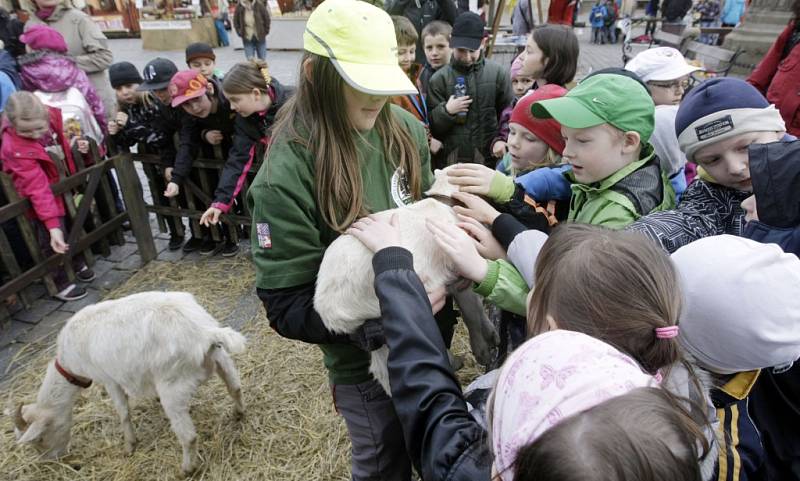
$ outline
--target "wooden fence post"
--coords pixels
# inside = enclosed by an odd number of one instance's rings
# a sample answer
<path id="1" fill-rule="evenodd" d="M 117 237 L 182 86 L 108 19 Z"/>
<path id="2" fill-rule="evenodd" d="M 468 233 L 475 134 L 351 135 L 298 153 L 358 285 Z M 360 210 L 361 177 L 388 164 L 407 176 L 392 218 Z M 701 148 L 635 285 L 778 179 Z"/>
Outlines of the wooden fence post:
<path id="1" fill-rule="evenodd" d="M 139 253 L 143 265 L 156 258 L 157 254 L 149 220 L 149 214 L 145 206 L 141 184 L 134 167 L 130 153 L 116 155 L 113 160 L 120 183 L 120 187 L 127 212 L 129 216 L 132 231 L 136 239 Z"/>

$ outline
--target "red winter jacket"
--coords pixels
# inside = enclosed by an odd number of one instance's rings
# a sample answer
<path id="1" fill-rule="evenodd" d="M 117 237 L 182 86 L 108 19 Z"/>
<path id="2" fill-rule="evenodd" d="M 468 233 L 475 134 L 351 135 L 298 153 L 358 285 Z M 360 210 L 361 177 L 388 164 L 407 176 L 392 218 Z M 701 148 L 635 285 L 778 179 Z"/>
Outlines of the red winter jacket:
<path id="1" fill-rule="evenodd" d="M 60 227 L 60 217 L 65 216 L 65 206 L 62 198 L 53 196 L 50 186 L 60 180 L 56 165 L 46 151 L 44 146 L 40 141 L 19 136 L 11 124 L 4 120 L 2 126 L 2 145 L 0 149 L 0 160 L 2 160 L 2 170 L 11 175 L 15 188 L 20 196 L 30 198 L 33 209 L 26 214 L 31 218 L 40 220 L 48 229 Z M 44 137 L 54 136 L 54 140 L 61 146 L 66 156 L 66 164 L 70 174 L 76 172 L 69 145 L 63 134 L 62 120 L 60 110 L 48 106 L 50 117 L 50 132 Z"/>
<path id="2" fill-rule="evenodd" d="M 796 25 L 793 19 L 777 39 L 768 52 L 749 77 L 746 80 L 764 94 L 769 102 L 775 104 L 779 110 L 786 124 L 787 130 L 790 134 L 796 136 L 800 135 L 800 48 L 794 47 L 782 61 L 781 57 L 784 47 L 791 36 Z"/>

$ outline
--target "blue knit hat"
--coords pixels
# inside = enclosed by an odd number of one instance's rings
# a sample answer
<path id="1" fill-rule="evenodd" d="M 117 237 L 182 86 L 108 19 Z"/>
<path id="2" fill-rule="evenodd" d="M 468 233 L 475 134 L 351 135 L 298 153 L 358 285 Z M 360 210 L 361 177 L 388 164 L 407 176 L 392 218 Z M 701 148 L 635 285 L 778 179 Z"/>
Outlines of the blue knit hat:
<path id="1" fill-rule="evenodd" d="M 703 82 L 688 93 L 681 103 L 675 119 L 675 126 L 681 150 L 686 154 L 687 160 L 693 161 L 693 156 L 696 151 L 706 146 L 740 134 L 759 131 L 785 131 L 785 125 L 779 113 L 764 97 L 759 91 L 745 81 L 733 78 L 725 77 L 711 79 Z"/>

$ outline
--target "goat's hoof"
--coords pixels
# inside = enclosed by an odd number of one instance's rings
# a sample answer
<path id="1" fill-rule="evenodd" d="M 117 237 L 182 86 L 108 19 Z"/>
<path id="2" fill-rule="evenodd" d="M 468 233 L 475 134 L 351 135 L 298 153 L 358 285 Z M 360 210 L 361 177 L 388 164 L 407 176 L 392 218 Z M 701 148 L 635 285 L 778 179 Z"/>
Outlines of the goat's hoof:
<path id="1" fill-rule="evenodd" d="M 137 442 L 135 441 L 131 442 L 126 442 L 125 445 L 124 450 L 126 455 L 130 456 L 136 451 Z"/>
<path id="2" fill-rule="evenodd" d="M 187 464 L 187 463 L 182 464 L 181 470 L 184 477 L 189 477 L 193 475 L 196 471 L 198 467 L 196 462 L 192 463 Z"/>

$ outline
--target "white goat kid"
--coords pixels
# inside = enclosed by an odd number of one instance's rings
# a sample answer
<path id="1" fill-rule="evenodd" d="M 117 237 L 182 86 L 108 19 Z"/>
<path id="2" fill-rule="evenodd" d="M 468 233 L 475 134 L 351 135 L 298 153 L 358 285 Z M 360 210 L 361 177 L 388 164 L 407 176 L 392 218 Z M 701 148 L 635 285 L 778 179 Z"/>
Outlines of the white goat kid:
<path id="1" fill-rule="evenodd" d="M 316 284 L 314 306 L 328 329 L 337 333 L 353 333 L 367 320 L 380 317 L 380 306 L 374 290 L 374 274 L 371 261 L 374 254 L 352 235 L 341 235 L 329 246 L 321 263 Z M 398 217 L 402 246 L 413 254 L 414 268 L 429 291 L 452 284 L 458 277 L 449 258 L 438 246 L 426 226 L 426 218 L 455 223 L 457 218 L 452 208 L 448 203 L 429 197 L 406 207 L 379 212 L 378 216 L 389 218 L 396 213 Z M 489 365 L 492 349 L 497 343 L 497 334 L 486 314 L 480 297 L 468 288 L 452 291 L 468 330 L 472 351 L 479 363 Z M 388 347 L 384 346 L 371 353 L 370 371 L 387 393 L 391 393 L 389 384 L 387 367 Z M 458 189 L 448 182 L 446 171 L 436 170 L 434 184 L 425 195 L 448 198 Z"/>
<path id="2" fill-rule="evenodd" d="M 132 453 L 136 443 L 128 406 L 128 397 L 152 398 L 157 396 L 183 449 L 182 471 L 188 475 L 197 468 L 196 432 L 189 411 L 189 403 L 197 388 L 216 371 L 225 383 L 234 403 L 236 417 L 244 413 L 239 375 L 228 353 L 236 354 L 244 351 L 246 338 L 231 328 L 220 328 L 218 322 L 187 292 L 144 292 L 116 300 L 105 301 L 82 309 L 71 318 L 58 334 L 56 358 L 49 363 L 35 403 L 18 407 L 14 414 L 15 432 L 18 443 L 30 443 L 47 459 L 57 458 L 66 452 L 70 439 L 73 406 L 82 388 L 87 387 L 94 381 L 104 385 L 113 402 L 122 424 L 126 453 Z"/>

